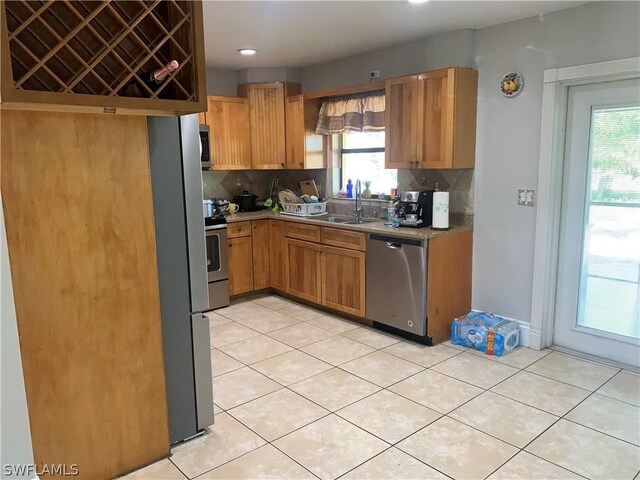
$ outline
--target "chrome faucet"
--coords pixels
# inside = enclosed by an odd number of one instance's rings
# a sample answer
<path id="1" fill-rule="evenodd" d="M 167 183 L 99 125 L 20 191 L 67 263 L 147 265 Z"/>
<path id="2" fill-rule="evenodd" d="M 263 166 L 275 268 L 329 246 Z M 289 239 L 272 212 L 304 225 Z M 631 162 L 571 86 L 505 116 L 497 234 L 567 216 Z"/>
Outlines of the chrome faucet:
<path id="1" fill-rule="evenodd" d="M 363 215 L 362 196 L 362 182 L 358 179 L 355 186 L 355 207 L 354 211 L 355 215 L 355 224 L 361 223 Z"/>

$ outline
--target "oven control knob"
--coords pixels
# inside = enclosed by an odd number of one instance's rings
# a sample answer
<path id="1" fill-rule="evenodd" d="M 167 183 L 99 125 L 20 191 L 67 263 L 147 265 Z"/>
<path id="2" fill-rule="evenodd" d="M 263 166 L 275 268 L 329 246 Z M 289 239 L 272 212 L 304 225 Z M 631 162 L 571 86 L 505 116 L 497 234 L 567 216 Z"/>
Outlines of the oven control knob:
<path id="1" fill-rule="evenodd" d="M 414 325 L 413 321 L 409 320 L 407 323 L 409 327 L 413 327 Z"/>

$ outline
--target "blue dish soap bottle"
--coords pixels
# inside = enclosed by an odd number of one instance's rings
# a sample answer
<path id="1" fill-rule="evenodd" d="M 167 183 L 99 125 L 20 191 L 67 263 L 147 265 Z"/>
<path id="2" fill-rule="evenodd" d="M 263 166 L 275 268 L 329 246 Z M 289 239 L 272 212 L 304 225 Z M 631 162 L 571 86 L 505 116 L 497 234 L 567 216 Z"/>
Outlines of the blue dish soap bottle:
<path id="1" fill-rule="evenodd" d="M 346 187 L 346 198 L 353 198 L 353 184 L 351 179 L 348 179 L 348 181 Z"/>

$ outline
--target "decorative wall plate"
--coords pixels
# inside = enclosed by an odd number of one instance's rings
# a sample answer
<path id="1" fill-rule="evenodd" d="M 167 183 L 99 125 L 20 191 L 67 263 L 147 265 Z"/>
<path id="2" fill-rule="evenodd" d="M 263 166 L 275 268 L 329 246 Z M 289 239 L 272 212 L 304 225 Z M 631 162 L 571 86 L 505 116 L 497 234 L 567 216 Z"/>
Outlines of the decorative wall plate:
<path id="1" fill-rule="evenodd" d="M 518 95 L 521 91 L 524 85 L 524 78 L 520 73 L 516 72 L 506 72 L 503 76 L 500 82 L 500 92 L 506 97 L 514 97 Z"/>

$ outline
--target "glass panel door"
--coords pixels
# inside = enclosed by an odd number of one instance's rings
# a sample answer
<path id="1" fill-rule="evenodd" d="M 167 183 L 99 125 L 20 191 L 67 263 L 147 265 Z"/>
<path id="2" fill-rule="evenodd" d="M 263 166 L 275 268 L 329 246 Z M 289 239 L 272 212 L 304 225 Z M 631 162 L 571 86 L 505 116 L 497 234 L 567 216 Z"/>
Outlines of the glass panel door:
<path id="1" fill-rule="evenodd" d="M 640 82 L 635 79 L 574 86 L 568 89 L 560 231 L 554 335 L 554 344 L 628 364 L 640 366 L 640 315 L 639 311 L 640 245 Z"/>
<path id="2" fill-rule="evenodd" d="M 640 338 L 640 115 L 640 106 L 625 107 L 593 107 L 591 114 L 589 165 L 585 213 L 585 221 L 577 325 L 636 339 Z"/>

